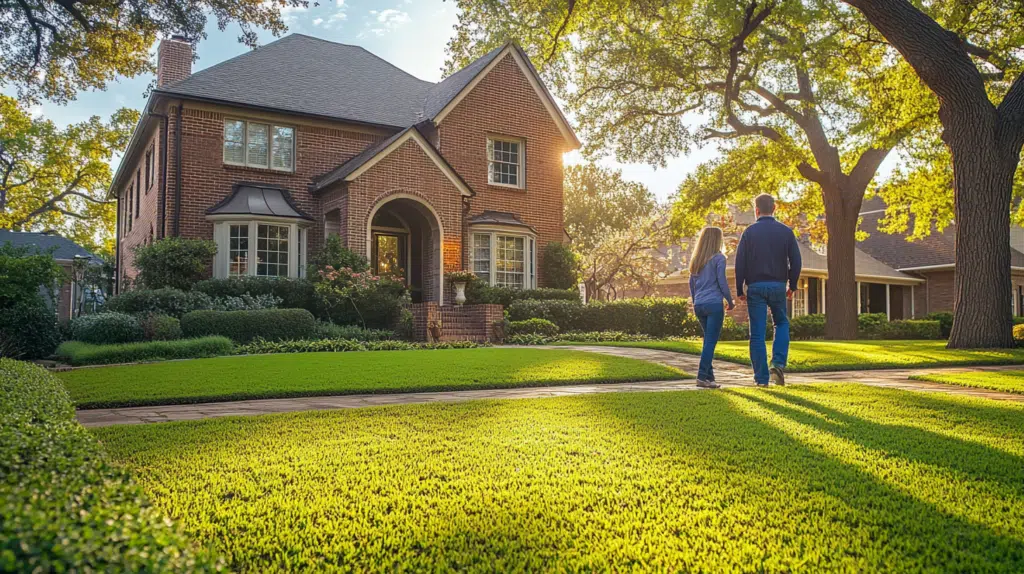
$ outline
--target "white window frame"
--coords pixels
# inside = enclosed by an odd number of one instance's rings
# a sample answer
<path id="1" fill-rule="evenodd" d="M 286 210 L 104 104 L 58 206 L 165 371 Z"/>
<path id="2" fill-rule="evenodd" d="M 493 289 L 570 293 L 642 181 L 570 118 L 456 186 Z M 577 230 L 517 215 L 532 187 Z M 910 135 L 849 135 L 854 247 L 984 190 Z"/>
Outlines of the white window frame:
<path id="1" fill-rule="evenodd" d="M 536 288 L 537 283 L 536 270 L 536 237 L 531 233 L 524 233 L 520 227 L 511 229 L 495 227 L 489 228 L 471 227 L 470 232 L 470 270 L 476 273 L 476 236 L 487 236 L 489 244 L 488 275 L 484 280 L 490 285 L 495 285 L 497 276 L 497 238 L 501 236 L 515 238 L 522 238 L 524 243 L 524 260 L 523 283 L 517 288 L 528 289 Z"/>
<path id="2" fill-rule="evenodd" d="M 794 294 L 792 301 L 792 316 L 794 317 L 803 316 L 808 314 L 808 292 L 806 279 L 801 278 L 798 283 L 798 287 Z"/>
<path id="3" fill-rule="evenodd" d="M 214 219 L 214 239 L 218 248 L 214 263 L 214 277 L 219 278 L 232 277 L 230 267 L 230 227 L 234 225 L 248 225 L 248 255 L 246 276 L 258 276 L 258 225 L 265 225 L 288 227 L 288 271 L 283 277 L 294 278 L 305 277 L 308 253 L 308 231 L 309 223 L 296 221 L 289 218 L 240 218 L 236 216 Z"/>
<path id="4" fill-rule="evenodd" d="M 515 189 L 525 189 L 525 183 L 526 172 L 525 168 L 526 162 L 525 140 L 520 138 L 500 136 L 488 136 L 485 151 L 487 158 L 487 172 L 488 184 L 493 186 L 504 187 Z M 517 153 L 518 157 L 516 178 L 517 184 L 502 183 L 494 180 L 494 173 L 492 166 L 495 162 L 493 158 L 493 147 L 496 142 L 517 144 L 518 148 Z"/>
<path id="5" fill-rule="evenodd" d="M 228 122 L 242 122 L 242 142 L 243 158 L 242 162 L 229 161 L 226 156 L 224 130 L 222 130 L 222 160 L 224 164 L 236 166 L 271 170 L 291 173 L 295 171 L 297 158 L 296 149 L 297 131 L 295 127 L 290 125 L 266 121 L 241 119 L 236 117 L 228 117 L 224 119 L 225 127 Z M 267 127 L 267 164 L 262 164 L 249 163 L 249 124 L 259 124 Z M 274 136 L 276 129 L 291 129 L 292 137 L 291 166 L 287 168 L 273 167 Z"/>

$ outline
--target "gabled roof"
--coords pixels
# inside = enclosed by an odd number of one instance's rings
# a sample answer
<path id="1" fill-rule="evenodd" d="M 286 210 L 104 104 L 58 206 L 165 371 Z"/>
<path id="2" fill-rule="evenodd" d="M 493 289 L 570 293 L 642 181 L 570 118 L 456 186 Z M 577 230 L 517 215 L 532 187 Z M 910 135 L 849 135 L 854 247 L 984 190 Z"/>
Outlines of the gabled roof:
<path id="1" fill-rule="evenodd" d="M 15 247 L 25 247 L 34 252 L 45 254 L 53 250 L 53 258 L 57 260 L 72 260 L 76 257 L 92 258 L 99 261 L 98 257 L 76 243 L 59 235 L 49 232 L 19 232 L 0 228 L 0 245 L 8 243 Z"/>
<path id="2" fill-rule="evenodd" d="M 362 152 L 313 182 L 311 189 L 315 194 L 340 181 L 350 182 L 356 179 L 377 163 L 409 141 L 414 141 L 433 162 L 460 191 L 465 196 L 475 195 L 471 188 L 440 154 L 424 137 L 416 127 L 409 127 Z"/>
<path id="3" fill-rule="evenodd" d="M 877 259 L 897 269 L 915 269 L 945 266 L 952 267 L 955 261 L 955 239 L 957 231 L 957 224 L 951 224 L 941 232 L 934 226 L 928 236 L 918 240 L 906 241 L 906 234 L 889 234 L 879 230 L 879 220 L 883 218 L 885 205 L 877 203 L 872 204 L 873 209 L 861 212 L 862 221 L 860 229 L 868 233 L 868 237 L 858 243 L 858 247 Z M 1011 267 L 1024 267 L 1024 254 L 1011 248 Z"/>
<path id="4" fill-rule="evenodd" d="M 235 185 L 231 195 L 207 210 L 207 215 L 241 215 L 279 217 L 312 220 L 313 218 L 299 209 L 294 203 L 286 189 L 279 187 L 256 183 L 240 183 Z"/>

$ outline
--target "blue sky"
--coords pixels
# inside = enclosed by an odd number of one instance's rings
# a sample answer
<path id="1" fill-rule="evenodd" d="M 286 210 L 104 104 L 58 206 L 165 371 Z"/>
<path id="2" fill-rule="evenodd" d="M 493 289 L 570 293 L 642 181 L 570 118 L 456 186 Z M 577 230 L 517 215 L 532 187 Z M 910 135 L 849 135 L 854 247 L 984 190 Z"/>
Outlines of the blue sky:
<path id="1" fill-rule="evenodd" d="M 382 2 L 354 0 L 321 0 L 320 5 L 286 11 L 284 16 L 290 32 L 302 33 L 333 41 L 360 45 L 417 77 L 431 81 L 439 81 L 445 57 L 445 47 L 457 21 L 457 9 L 452 0 L 389 0 Z M 111 83 L 106 92 L 80 93 L 78 99 L 65 106 L 45 102 L 38 111 L 61 125 L 85 120 L 93 115 L 107 117 L 119 107 L 126 106 L 141 109 L 145 102 L 143 95 L 154 77 L 147 75 Z M 643 164 L 620 164 L 609 158 L 599 163 L 623 169 L 626 178 L 642 182 L 663 201 L 674 193 L 680 181 L 700 163 L 714 157 L 717 151 L 712 147 L 707 147 L 688 156 L 670 159 L 667 168 L 656 169 Z M 246 52 L 248 48 L 237 41 L 238 29 L 232 26 L 222 32 L 212 20 L 207 27 L 208 38 L 200 42 L 197 48 L 199 58 L 192 68 L 194 72 Z M 580 162 L 578 154 L 567 154 L 566 163 Z M 263 32 L 260 43 L 274 41 L 273 35 Z"/>

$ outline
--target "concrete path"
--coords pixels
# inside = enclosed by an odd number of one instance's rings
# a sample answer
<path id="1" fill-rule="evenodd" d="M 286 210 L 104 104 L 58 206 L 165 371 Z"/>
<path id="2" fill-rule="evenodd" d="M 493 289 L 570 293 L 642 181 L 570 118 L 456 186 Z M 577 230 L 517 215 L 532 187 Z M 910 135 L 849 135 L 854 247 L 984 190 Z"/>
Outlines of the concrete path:
<path id="1" fill-rule="evenodd" d="M 699 391 L 693 379 L 688 380 L 500 389 L 384 394 L 372 394 L 255 400 L 178 405 L 79 410 L 76 417 L 86 427 L 180 421 L 301 411 L 358 408 L 373 406 L 438 402 L 457 402 L 482 399 L 518 399 L 622 392 Z M 935 392 L 1018 402 L 1024 402 L 1024 395 L 927 382 L 908 380 L 911 375 L 939 372 L 946 373 L 968 371 L 1022 369 L 1018 366 L 874 370 L 787 374 L 787 383 L 794 384 L 817 382 L 853 382 L 874 386 L 926 392 Z M 696 373 L 699 360 L 696 356 L 673 352 L 631 347 L 568 346 L 564 348 L 644 360 L 673 366 L 691 374 Z M 750 369 L 737 364 L 716 360 L 715 367 L 716 380 L 726 388 L 753 387 Z M 538 347 L 544 349 L 562 347 Z"/>

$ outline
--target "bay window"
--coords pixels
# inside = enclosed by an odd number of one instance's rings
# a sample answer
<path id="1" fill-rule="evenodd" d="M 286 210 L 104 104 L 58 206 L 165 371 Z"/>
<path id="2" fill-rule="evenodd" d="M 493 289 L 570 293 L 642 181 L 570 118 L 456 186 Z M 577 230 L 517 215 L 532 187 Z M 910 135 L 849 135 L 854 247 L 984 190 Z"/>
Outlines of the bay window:
<path id="1" fill-rule="evenodd" d="M 294 128 L 266 123 L 232 119 L 226 119 L 224 125 L 223 160 L 225 164 L 289 171 L 294 171 Z"/>
<path id="2" fill-rule="evenodd" d="M 215 222 L 214 237 L 218 247 L 214 268 L 214 276 L 219 277 L 259 276 L 266 277 L 305 277 L 307 229 L 292 222 L 249 220 L 223 220 Z"/>
<path id="3" fill-rule="evenodd" d="M 527 289 L 536 287 L 535 240 L 533 236 L 497 231 L 473 232 L 471 256 L 473 272 L 488 285 L 521 289 Z"/>

